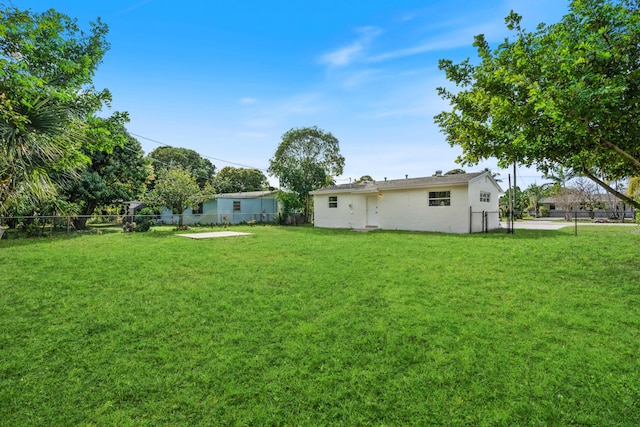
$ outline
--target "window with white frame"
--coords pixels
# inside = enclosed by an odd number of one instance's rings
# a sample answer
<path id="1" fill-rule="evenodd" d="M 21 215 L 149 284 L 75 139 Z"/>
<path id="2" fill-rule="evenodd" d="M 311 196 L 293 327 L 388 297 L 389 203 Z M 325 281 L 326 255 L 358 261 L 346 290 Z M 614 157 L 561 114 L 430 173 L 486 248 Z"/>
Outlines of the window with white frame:
<path id="1" fill-rule="evenodd" d="M 329 208 L 337 208 L 338 206 L 338 197 L 336 196 L 329 196 Z"/>
<path id="2" fill-rule="evenodd" d="M 450 191 L 439 191 L 435 192 L 429 192 L 429 207 L 438 206 L 450 206 L 451 202 Z"/>
<path id="3" fill-rule="evenodd" d="M 487 192 L 480 192 L 480 202 L 483 202 L 490 203 L 491 193 Z"/>

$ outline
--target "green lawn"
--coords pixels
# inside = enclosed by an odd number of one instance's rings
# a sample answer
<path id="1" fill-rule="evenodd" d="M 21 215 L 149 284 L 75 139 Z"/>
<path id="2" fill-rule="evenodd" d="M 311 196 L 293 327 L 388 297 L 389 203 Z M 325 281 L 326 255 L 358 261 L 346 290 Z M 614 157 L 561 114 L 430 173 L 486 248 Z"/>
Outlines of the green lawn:
<path id="1" fill-rule="evenodd" d="M 364 233 L 296 227 L 257 227 L 232 227 L 255 234 L 245 237 L 199 240 L 177 237 L 167 227 L 143 234 L 107 233 L 74 237 L 0 240 L 0 426 L 143 425 L 389 425 L 529 425 L 640 426 L 640 229 L 631 227 L 582 227 L 576 238 L 571 227 L 558 231 L 516 230 L 516 234 L 452 235 L 380 231 Z"/>

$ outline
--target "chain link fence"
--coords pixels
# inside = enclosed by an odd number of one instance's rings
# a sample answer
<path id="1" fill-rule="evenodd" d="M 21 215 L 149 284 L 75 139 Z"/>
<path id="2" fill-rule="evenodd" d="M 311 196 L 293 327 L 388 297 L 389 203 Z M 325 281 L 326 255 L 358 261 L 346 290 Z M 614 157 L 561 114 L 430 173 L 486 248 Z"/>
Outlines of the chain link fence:
<path id="1" fill-rule="evenodd" d="M 143 231 L 155 225 L 172 225 L 177 226 L 180 222 L 180 215 L 165 214 L 145 215 L 106 214 L 104 215 L 52 215 L 10 216 L 0 217 L 0 238 L 46 237 L 83 232 Z M 182 224 L 186 226 L 223 226 L 245 224 L 253 225 L 257 224 L 298 225 L 303 223 L 304 217 L 299 213 L 234 213 L 232 214 L 183 214 Z M 140 227 L 144 223 L 144 227 Z"/>

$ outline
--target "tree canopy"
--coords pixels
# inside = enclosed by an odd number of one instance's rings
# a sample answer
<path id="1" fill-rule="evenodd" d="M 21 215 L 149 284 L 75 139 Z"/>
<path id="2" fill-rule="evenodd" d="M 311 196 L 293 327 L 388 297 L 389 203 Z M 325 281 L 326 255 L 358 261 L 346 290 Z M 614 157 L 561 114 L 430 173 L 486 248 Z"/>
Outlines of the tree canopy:
<path id="1" fill-rule="evenodd" d="M 183 227 L 183 211 L 187 208 L 193 208 L 204 201 L 207 197 L 211 197 L 215 192 L 212 187 L 208 186 L 203 190 L 199 187 L 196 179 L 191 172 L 179 166 L 172 168 L 162 169 L 159 174 L 156 180 L 154 189 L 146 194 L 144 200 L 145 204 L 156 207 L 166 207 L 174 213 L 179 215 L 179 226 Z"/>
<path id="2" fill-rule="evenodd" d="M 268 188 L 269 184 L 266 176 L 258 169 L 237 168 L 229 166 L 225 166 L 219 171 L 215 177 L 214 182 L 214 187 L 217 193 L 231 193 L 238 192 L 259 191 Z"/>
<path id="3" fill-rule="evenodd" d="M 115 140 L 116 145 L 112 152 L 106 152 L 101 150 L 87 151 L 87 155 L 91 158 L 91 163 L 83 168 L 76 179 L 68 180 L 63 179 L 60 183 L 60 197 L 64 200 L 77 206 L 76 210 L 81 216 L 74 222 L 75 228 L 84 228 L 88 216 L 93 214 L 95 209 L 107 206 L 119 201 L 133 200 L 142 196 L 146 183 L 150 177 L 151 169 L 147 158 L 145 158 L 140 143 L 127 132 L 122 121 L 110 119 L 96 119 L 104 127 L 110 129 L 110 137 Z"/>
<path id="4" fill-rule="evenodd" d="M 192 149 L 178 147 L 160 146 L 147 155 L 153 161 L 154 169 L 157 171 L 178 167 L 188 171 L 193 175 L 202 190 L 208 184 L 212 184 L 215 175 L 216 167 L 208 160 Z"/>
<path id="5" fill-rule="evenodd" d="M 40 14 L 0 5 L 0 211 L 6 211 L 7 204 L 18 199 L 36 201 L 55 194 L 56 187 L 51 181 L 51 173 L 70 172 L 90 161 L 81 148 L 91 147 L 109 150 L 111 141 L 100 137 L 90 129 L 89 116 L 111 100 L 108 90 L 96 91 L 92 85 L 92 76 L 109 46 L 105 38 L 108 28 L 99 19 L 92 24 L 89 34 L 82 31 L 75 20 L 52 9 Z"/>
<path id="6" fill-rule="evenodd" d="M 372 177 L 369 175 L 364 175 L 359 178 L 355 180 L 354 179 L 354 183 L 371 182 L 373 182 L 374 181 Z"/>
<path id="7" fill-rule="evenodd" d="M 503 169 L 512 163 L 534 166 L 546 174 L 554 165 L 569 168 L 590 178 L 618 197 L 640 208 L 640 203 L 620 193 L 606 183 L 611 180 L 622 179 L 640 174 L 640 77 L 640 17 L 638 0 L 573 0 L 568 13 L 559 23 L 550 25 L 540 24 L 532 33 L 521 27 L 521 17 L 513 11 L 506 19 L 507 28 L 514 33 L 493 50 L 483 35 L 476 35 L 474 45 L 477 49 L 479 62 L 475 64 L 468 59 L 458 64 L 444 58 L 439 65 L 456 89 L 438 88 L 439 95 L 450 102 L 452 109 L 438 114 L 435 119 L 451 145 L 460 145 L 464 151 L 457 161 L 465 165 L 473 165 L 484 159 L 495 157 Z"/>
<path id="8" fill-rule="evenodd" d="M 274 156 L 270 161 L 268 171 L 279 179 L 280 185 L 296 194 L 304 201 L 306 221 L 310 221 L 311 206 L 309 192 L 327 185 L 334 177 L 342 174 L 345 162 L 344 158 L 340 153 L 339 140 L 329 132 L 324 131 L 315 126 L 314 127 L 296 128 L 290 130 L 283 134 L 281 143 L 278 147 Z"/>

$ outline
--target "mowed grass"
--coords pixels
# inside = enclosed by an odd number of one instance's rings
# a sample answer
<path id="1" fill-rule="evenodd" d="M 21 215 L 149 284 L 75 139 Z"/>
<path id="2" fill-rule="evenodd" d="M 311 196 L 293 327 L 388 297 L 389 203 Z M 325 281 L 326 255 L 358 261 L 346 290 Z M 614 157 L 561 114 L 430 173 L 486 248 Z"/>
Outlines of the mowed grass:
<path id="1" fill-rule="evenodd" d="M 299 227 L 234 227 L 252 236 L 204 240 L 179 238 L 167 228 L 139 234 L 108 233 L 71 238 L 0 241 L 0 426 L 58 425 L 252 425 L 547 425 L 640 426 L 640 231 L 633 227 L 582 227 L 577 238 L 570 227 L 559 231 L 516 230 L 516 234 L 460 235 L 379 231 L 367 233 Z"/>

